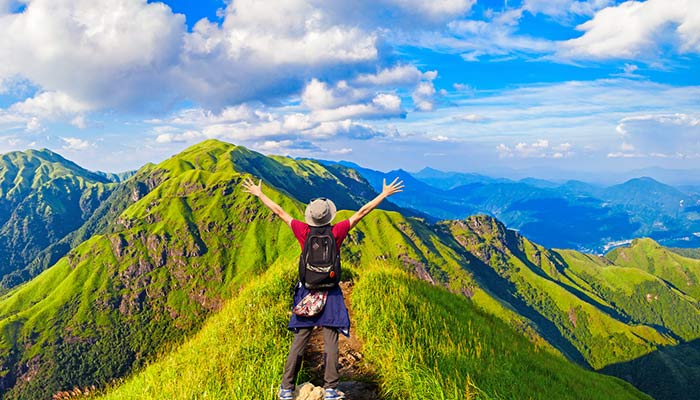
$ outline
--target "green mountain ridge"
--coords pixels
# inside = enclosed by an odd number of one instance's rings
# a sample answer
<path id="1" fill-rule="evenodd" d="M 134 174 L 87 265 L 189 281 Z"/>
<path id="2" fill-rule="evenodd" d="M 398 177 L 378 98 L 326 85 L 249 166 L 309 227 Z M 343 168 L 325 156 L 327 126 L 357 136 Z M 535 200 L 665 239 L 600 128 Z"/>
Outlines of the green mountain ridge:
<path id="1" fill-rule="evenodd" d="M 6 153 L 0 156 L 0 282 L 0 291 L 19 283 L 18 279 L 8 276 L 22 269 L 45 249 L 80 227 L 109 195 L 116 185 L 106 177 L 84 169 L 48 149 Z"/>
<path id="2" fill-rule="evenodd" d="M 290 230 L 254 198 L 240 190 L 239 183 L 249 173 L 266 181 L 266 193 L 296 217 L 302 219 L 304 203 L 319 194 L 332 198 L 341 208 L 356 209 L 377 193 L 353 169 L 282 157 L 267 157 L 238 146 L 209 139 L 157 165 L 146 166 L 115 188 L 74 241 L 85 240 L 40 275 L 0 297 L 0 399 L 49 398 L 57 391 L 94 384 L 102 387 L 117 378 L 130 376 L 122 386 L 113 383 L 107 396 L 118 398 L 194 398 L 272 398 L 290 340 L 285 328 L 299 247 Z M 377 380 L 385 398 L 423 398 L 420 389 L 437 388 L 444 398 L 486 398 L 647 398 L 623 382 L 577 367 L 561 355 L 595 369 L 631 362 L 662 348 L 690 342 L 700 336 L 696 299 L 654 272 L 573 251 L 546 249 L 511 231 L 494 218 L 481 215 L 433 224 L 397 212 L 376 210 L 351 232 L 343 249 L 347 278 L 357 285 L 350 299 L 368 360 L 378 369 Z M 591 397 L 581 391 L 588 383 L 597 389 Z M 348 218 L 350 211 L 340 211 L 338 218 Z M 414 394 L 402 392 L 400 388 L 415 388 Z M 189 371 L 191 365 L 202 366 L 201 371 Z M 388 210 L 401 210 L 389 202 Z"/>

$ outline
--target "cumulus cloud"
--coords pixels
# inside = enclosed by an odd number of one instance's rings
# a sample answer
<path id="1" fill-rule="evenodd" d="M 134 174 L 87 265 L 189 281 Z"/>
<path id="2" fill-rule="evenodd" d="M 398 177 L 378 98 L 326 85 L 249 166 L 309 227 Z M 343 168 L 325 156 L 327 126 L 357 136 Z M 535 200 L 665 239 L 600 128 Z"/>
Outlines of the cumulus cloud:
<path id="1" fill-rule="evenodd" d="M 366 103 L 346 105 L 337 108 L 313 110 L 311 114 L 312 119 L 319 122 L 323 122 L 343 120 L 352 118 L 357 119 L 372 119 L 381 118 L 404 117 L 406 112 L 401 109 L 401 99 L 397 96 L 393 94 L 380 93 L 374 97 L 371 101 Z"/>
<path id="2" fill-rule="evenodd" d="M 282 109 L 269 109 L 261 105 L 254 108 L 247 104 L 229 107 L 217 113 L 199 108 L 182 110 L 167 119 L 156 119 L 145 121 L 154 125 L 152 132 L 155 136 L 155 142 L 160 144 L 175 143 L 190 143 L 209 138 L 217 138 L 236 142 L 247 141 L 259 144 L 261 139 L 273 142 L 280 142 L 291 139 L 302 141 L 306 138 L 316 140 L 326 140 L 338 137 L 348 139 L 365 140 L 384 135 L 384 132 L 357 120 L 374 118 L 401 117 L 406 113 L 401 109 L 401 98 L 392 94 L 380 93 L 364 103 L 351 104 L 329 109 L 315 109 L 308 112 L 286 112 Z M 318 106 L 341 104 L 334 99 L 314 97 L 312 103 Z"/>
<path id="3" fill-rule="evenodd" d="M 26 122 L 25 131 L 29 133 L 36 133 L 41 132 L 45 130 L 45 128 L 41 123 L 39 119 L 35 117 L 30 117 Z"/>
<path id="4" fill-rule="evenodd" d="M 675 46 L 680 53 L 700 53 L 700 2 L 693 0 L 649 0 L 645 2 L 628 1 L 614 7 L 608 7 L 597 12 L 594 18 L 576 27 L 585 33 L 580 37 L 562 42 L 559 52 L 559 56 L 575 58 L 591 58 L 604 59 L 613 58 L 630 59 L 655 57 L 663 46 Z"/>
<path id="5" fill-rule="evenodd" d="M 143 96 L 151 100 L 156 93 L 165 93 L 168 66 L 174 64 L 179 56 L 184 30 L 184 16 L 174 14 L 163 3 L 149 3 L 137 0 L 27 0 L 23 12 L 0 15 L 0 36 L 4 37 L 0 44 L 0 79 L 20 75 L 49 92 L 60 92 L 79 102 L 100 106 L 129 103 Z"/>
<path id="6" fill-rule="evenodd" d="M 556 159 L 561 158 L 565 158 L 573 155 L 571 143 L 563 143 L 552 145 L 547 139 L 539 139 L 530 143 L 520 142 L 513 146 L 511 146 L 501 143 L 495 147 L 500 158 L 510 158 L 514 157 L 523 158 L 552 158 Z"/>
<path id="7" fill-rule="evenodd" d="M 432 81 L 436 76 L 432 76 L 430 80 L 426 81 L 420 82 L 413 92 L 412 97 L 413 102 L 416 109 L 422 111 L 432 111 L 434 107 L 434 97 L 436 93 L 434 85 Z"/>
<path id="8" fill-rule="evenodd" d="M 398 65 L 398 66 L 383 69 L 374 74 L 362 74 L 355 78 L 354 83 L 358 85 L 368 85 L 376 87 L 386 87 L 409 86 L 417 84 L 422 78 L 424 74 L 414 66 L 410 65 Z"/>
<path id="9" fill-rule="evenodd" d="M 9 109 L 9 111 L 20 114 L 35 116 L 44 119 L 57 119 L 73 115 L 90 110 L 90 106 L 82 102 L 76 100 L 64 93 L 58 92 L 43 92 L 33 97 L 14 104 Z"/>
<path id="10" fill-rule="evenodd" d="M 64 143 L 63 149 L 69 150 L 73 150 L 78 151 L 85 150 L 91 147 L 92 145 L 91 143 L 85 140 L 79 138 L 73 137 L 62 137 L 61 139 Z"/>
<path id="11" fill-rule="evenodd" d="M 380 8 L 373 2 L 353 2 L 352 7 L 344 2 L 307 0 L 262 2 L 251 0 L 229 2 L 220 25 L 204 19 L 196 23 L 191 32 L 187 32 L 183 15 L 175 14 L 164 4 L 142 0 L 27 0 L 23 12 L 11 13 L 0 12 L 0 60 L 0 82 L 19 75 L 48 92 L 57 92 L 95 108 L 112 107 L 165 107 L 173 101 L 191 99 L 209 108 L 219 108 L 256 99 L 273 100 L 297 93 L 311 77 L 335 81 L 355 78 L 358 71 L 378 70 L 374 76 L 366 73 L 358 78 L 357 84 L 382 86 L 415 82 L 419 73 L 414 67 L 403 65 L 392 67 L 383 62 L 379 40 L 388 20 L 381 19 L 387 12 L 408 18 L 415 13 L 425 20 L 443 21 L 468 11 L 473 0 L 446 0 L 431 2 L 404 0 L 383 0 Z M 347 13 L 348 8 L 364 8 L 373 12 Z"/>
<path id="12" fill-rule="evenodd" d="M 681 113 L 674 114 L 651 114 L 635 115 L 621 119 L 616 128 L 623 141 L 620 146 L 620 152 L 612 153 L 619 156 L 640 156 L 687 158 L 700 156 L 700 115 L 693 115 Z"/>
<path id="13" fill-rule="evenodd" d="M 87 127 L 87 121 L 86 121 L 84 116 L 83 115 L 79 115 L 75 117 L 70 121 L 70 124 L 80 129 L 86 129 Z"/>
<path id="14" fill-rule="evenodd" d="M 370 96 L 371 92 L 367 90 L 354 88 L 348 85 L 346 81 L 340 81 L 333 87 L 329 87 L 329 85 L 316 79 L 312 79 L 305 87 L 301 96 L 302 104 L 313 110 L 335 108 L 358 102 L 365 99 Z"/>

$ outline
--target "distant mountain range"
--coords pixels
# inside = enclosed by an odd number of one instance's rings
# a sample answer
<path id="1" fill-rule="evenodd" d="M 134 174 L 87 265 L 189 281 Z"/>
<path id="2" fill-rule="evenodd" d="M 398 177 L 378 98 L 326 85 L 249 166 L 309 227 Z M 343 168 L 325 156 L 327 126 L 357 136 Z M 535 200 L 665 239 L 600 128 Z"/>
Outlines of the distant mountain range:
<path id="1" fill-rule="evenodd" d="M 385 399 L 447 398 L 646 399 L 650 397 L 610 374 L 625 380 L 657 399 L 692 399 L 700 371 L 691 367 L 700 357 L 700 261 L 695 250 L 666 248 L 652 239 L 637 239 L 602 256 L 547 248 L 482 211 L 469 207 L 476 215 L 440 220 L 434 214 L 451 204 L 450 213 L 478 204 L 511 216 L 539 216 L 534 212 L 578 194 L 581 200 L 549 213 L 562 219 L 549 224 L 583 226 L 575 212 L 601 217 L 615 231 L 615 215 L 638 230 L 657 212 L 672 219 L 685 214 L 673 205 L 680 192 L 650 179 L 637 179 L 608 189 L 575 181 L 552 187 L 543 181 L 512 182 L 472 175 L 446 177 L 430 170 L 421 179 L 441 179 L 441 188 L 399 170 L 387 174 L 350 166 L 264 155 L 220 141 L 208 139 L 156 165 L 146 165 L 122 182 L 98 181 L 69 187 L 74 196 L 88 196 L 76 188 L 105 186 L 104 192 L 72 231 L 55 235 L 36 253 L 44 256 L 5 274 L 28 279 L 0 296 L 0 399 L 49 399 L 57 392 L 96 385 L 107 399 L 199 398 L 273 398 L 291 337 L 286 327 L 299 250 L 291 231 L 256 199 L 240 189 L 240 181 L 250 175 L 264 180 L 266 193 L 297 218 L 303 218 L 304 204 L 318 195 L 334 199 L 344 219 L 376 194 L 375 186 L 384 176 L 405 178 L 406 190 L 369 215 L 350 235 L 343 249 L 344 279 L 355 287 L 346 300 L 353 311 L 356 339 L 364 343 L 362 359 Z M 43 186 L 21 185 L 27 198 L 38 197 L 37 207 L 11 209 L 18 218 L 46 219 L 58 210 L 74 210 L 82 204 L 45 201 Z M 34 175 L 15 173 L 12 182 L 23 181 L 16 176 L 42 176 L 43 167 L 31 167 Z M 33 273 L 12 275 L 34 264 Z M 15 258 L 19 243 L 5 252 Z M 50 251 L 61 242 L 66 252 Z M 597 206 L 608 213 L 592 213 Z M 37 213 L 51 206 L 51 213 Z"/>
<path id="2" fill-rule="evenodd" d="M 417 210 L 438 219 L 459 219 L 478 213 L 493 215 L 512 229 L 517 229 L 526 236 L 548 247 L 577 249 L 601 254 L 617 245 L 638 237 L 650 237 L 667 246 L 684 247 L 700 247 L 700 191 L 688 187 L 676 188 L 647 177 L 631 179 L 621 184 L 605 187 L 579 181 L 568 181 L 561 184 L 540 179 L 528 178 L 516 181 L 479 175 L 425 169 L 415 173 L 398 170 L 385 173 L 361 167 L 352 163 L 339 163 L 357 170 L 377 190 L 381 189 L 382 179 L 390 180 L 398 176 L 407 183 L 406 193 L 395 201 L 401 206 Z M 323 162 L 328 166 L 335 163 Z"/>

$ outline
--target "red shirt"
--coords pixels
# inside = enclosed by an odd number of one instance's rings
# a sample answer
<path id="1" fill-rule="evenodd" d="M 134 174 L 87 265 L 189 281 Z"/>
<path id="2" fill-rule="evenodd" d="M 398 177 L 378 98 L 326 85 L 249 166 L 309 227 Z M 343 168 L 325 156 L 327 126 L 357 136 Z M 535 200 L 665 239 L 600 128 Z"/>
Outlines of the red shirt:
<path id="1" fill-rule="evenodd" d="M 340 247 L 343 241 L 346 237 L 350 229 L 350 224 L 349 220 L 343 220 L 332 227 L 332 232 L 336 242 L 337 250 L 340 251 Z M 291 228 L 303 251 L 304 244 L 307 236 L 310 231 L 309 225 L 303 222 L 294 219 L 291 223 Z"/>

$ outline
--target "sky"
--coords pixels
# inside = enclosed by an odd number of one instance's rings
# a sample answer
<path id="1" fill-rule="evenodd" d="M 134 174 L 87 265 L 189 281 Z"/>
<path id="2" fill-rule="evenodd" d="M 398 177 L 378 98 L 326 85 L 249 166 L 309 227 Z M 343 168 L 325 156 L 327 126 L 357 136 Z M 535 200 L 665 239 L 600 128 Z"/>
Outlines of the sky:
<path id="1" fill-rule="evenodd" d="M 137 169 L 147 162 L 159 162 L 204 139 L 215 138 L 265 153 L 333 160 L 347 160 L 378 170 L 434 168 L 506 176 L 517 172 L 533 175 L 603 175 L 651 167 L 683 170 L 700 168 L 700 0 L 615 1 L 611 0 L 353 0 L 189 0 L 155 1 L 133 0 L 0 0 L 0 153 L 31 148 L 49 148 L 87 168 L 115 172 Z"/>

